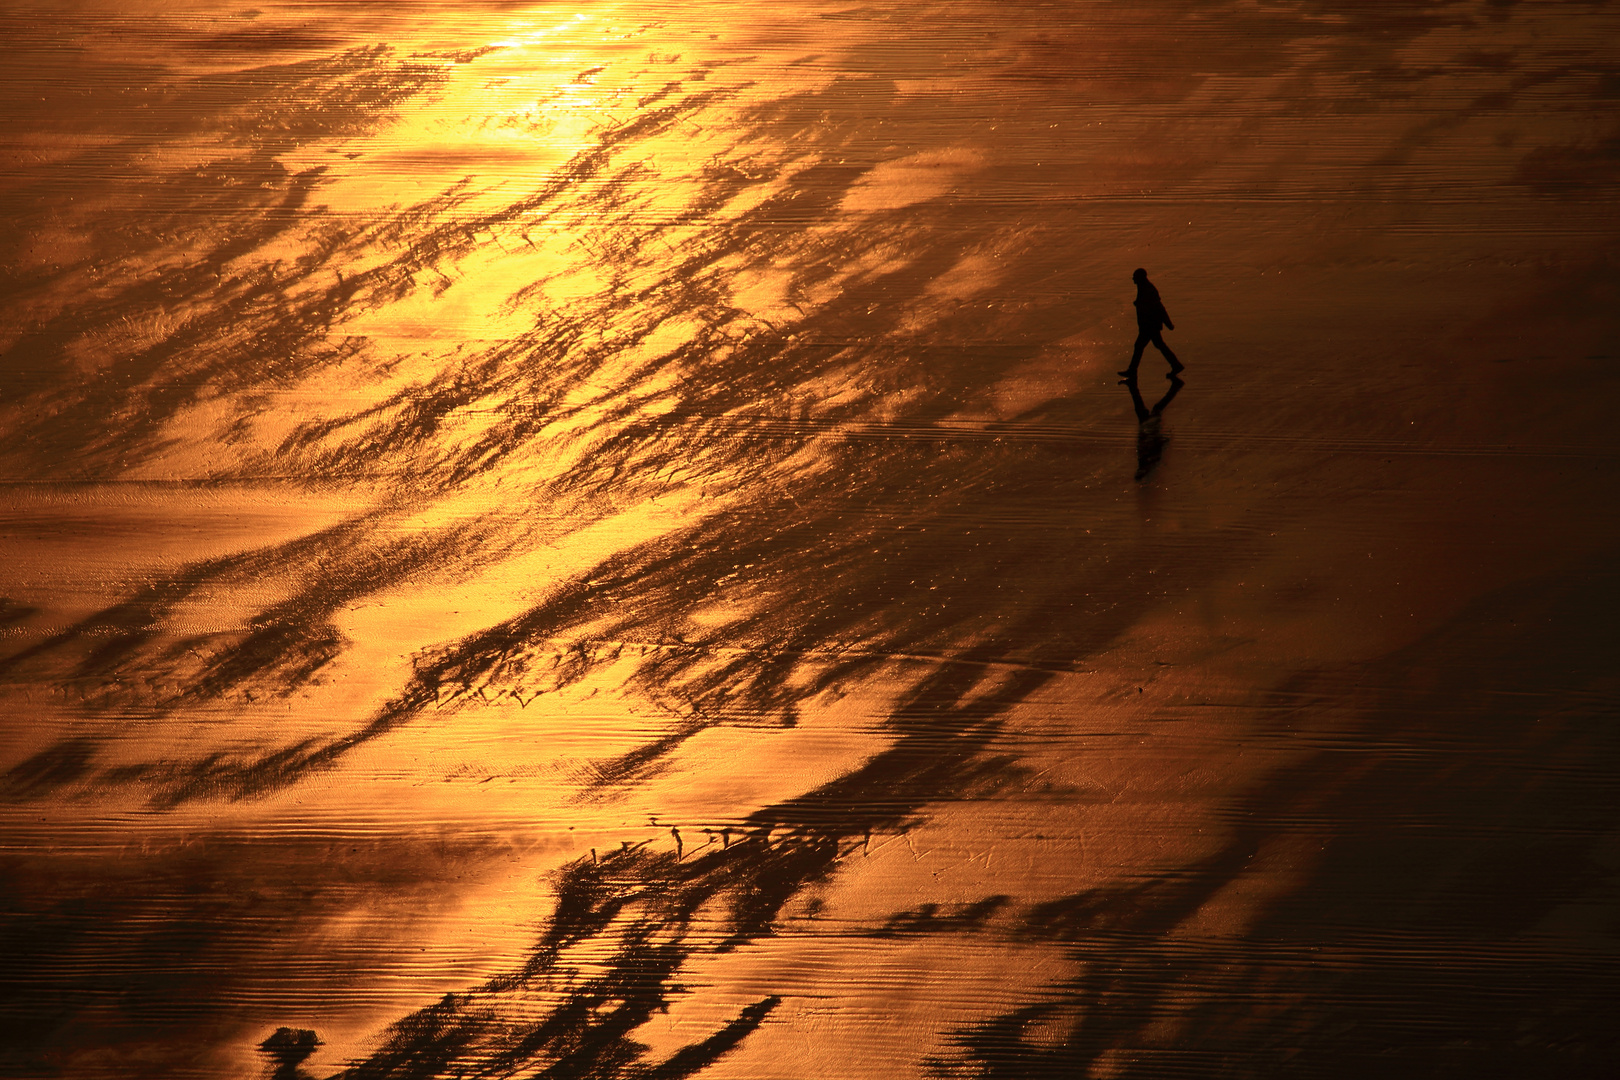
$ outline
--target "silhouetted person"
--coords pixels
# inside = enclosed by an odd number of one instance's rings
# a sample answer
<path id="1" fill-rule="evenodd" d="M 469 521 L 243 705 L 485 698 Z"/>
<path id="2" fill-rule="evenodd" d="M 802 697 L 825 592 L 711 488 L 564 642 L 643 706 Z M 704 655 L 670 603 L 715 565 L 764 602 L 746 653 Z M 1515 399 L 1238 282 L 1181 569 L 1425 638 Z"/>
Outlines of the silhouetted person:
<path id="1" fill-rule="evenodd" d="M 1141 397 L 1136 379 L 1133 374 L 1125 380 L 1139 424 L 1137 448 L 1138 464 L 1135 479 L 1139 481 L 1146 479 L 1159 462 L 1168 439 L 1162 432 L 1162 412 L 1186 383 L 1171 373 L 1171 386 L 1166 393 L 1150 410 Z"/>
<path id="2" fill-rule="evenodd" d="M 1118 373 L 1128 379 L 1134 378 L 1145 347 L 1151 342 L 1171 364 L 1171 371 L 1167 377 L 1172 379 L 1185 368 L 1162 339 L 1162 328 L 1175 329 L 1155 287 L 1149 280 L 1145 269 L 1138 268 L 1132 275 L 1137 287 L 1137 296 L 1134 302 L 1136 308 L 1139 331 L 1130 365 Z"/>
<path id="3" fill-rule="evenodd" d="M 271 1080 L 312 1080 L 311 1075 L 298 1066 L 322 1044 L 316 1032 L 312 1030 L 282 1027 L 258 1045 L 259 1049 L 275 1062 Z"/>

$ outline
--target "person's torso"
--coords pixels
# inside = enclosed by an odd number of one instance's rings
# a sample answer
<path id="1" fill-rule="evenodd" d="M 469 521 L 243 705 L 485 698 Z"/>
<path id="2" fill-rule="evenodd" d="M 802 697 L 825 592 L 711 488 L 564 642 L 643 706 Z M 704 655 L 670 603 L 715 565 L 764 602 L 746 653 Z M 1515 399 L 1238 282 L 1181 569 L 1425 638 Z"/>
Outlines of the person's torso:
<path id="1" fill-rule="evenodd" d="M 1158 325 L 1163 321 L 1164 315 L 1162 303 L 1155 287 L 1144 281 L 1138 287 L 1138 294 L 1133 302 L 1137 310 L 1138 322 Z"/>

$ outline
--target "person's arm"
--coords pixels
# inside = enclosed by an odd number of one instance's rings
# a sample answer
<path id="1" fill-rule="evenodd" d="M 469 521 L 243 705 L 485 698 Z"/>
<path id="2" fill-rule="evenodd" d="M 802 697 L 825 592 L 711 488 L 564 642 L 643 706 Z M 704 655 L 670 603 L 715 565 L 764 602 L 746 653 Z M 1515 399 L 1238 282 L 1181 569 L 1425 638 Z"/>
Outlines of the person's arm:
<path id="1" fill-rule="evenodd" d="M 1167 328 L 1173 330 L 1174 327 L 1167 310 L 1157 289 L 1150 285 L 1152 303 L 1162 321 Z"/>

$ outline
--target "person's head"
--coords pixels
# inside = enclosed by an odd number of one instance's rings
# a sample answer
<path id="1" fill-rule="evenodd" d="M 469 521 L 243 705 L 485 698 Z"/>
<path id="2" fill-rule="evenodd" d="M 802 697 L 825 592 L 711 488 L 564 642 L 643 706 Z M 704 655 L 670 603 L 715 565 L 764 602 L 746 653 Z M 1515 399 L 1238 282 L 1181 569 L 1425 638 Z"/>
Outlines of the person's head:
<path id="1" fill-rule="evenodd" d="M 1133 281 L 1140 283 L 1147 280 L 1147 274 L 1146 270 L 1142 268 L 1137 268 L 1132 275 Z"/>

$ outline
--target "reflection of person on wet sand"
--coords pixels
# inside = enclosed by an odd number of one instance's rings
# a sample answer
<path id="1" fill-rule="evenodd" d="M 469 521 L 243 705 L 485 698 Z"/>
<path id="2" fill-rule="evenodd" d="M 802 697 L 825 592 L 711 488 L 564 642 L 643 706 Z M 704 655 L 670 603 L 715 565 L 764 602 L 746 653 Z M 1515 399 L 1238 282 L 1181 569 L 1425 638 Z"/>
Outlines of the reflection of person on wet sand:
<path id="1" fill-rule="evenodd" d="M 270 1058 L 275 1065 L 270 1080 L 314 1080 L 311 1074 L 298 1066 L 322 1044 L 316 1032 L 312 1030 L 282 1027 L 259 1045 L 259 1049 Z"/>
<path id="2" fill-rule="evenodd" d="M 1162 432 L 1162 412 L 1171 401 L 1186 384 L 1173 373 L 1169 376 L 1172 384 L 1166 394 L 1149 410 L 1140 394 L 1136 378 L 1132 375 L 1125 380 L 1139 424 L 1137 450 L 1139 464 L 1134 478 L 1139 481 L 1146 479 L 1159 462 L 1168 439 Z"/>
<path id="3" fill-rule="evenodd" d="M 1171 371 L 1167 378 L 1173 378 L 1185 368 L 1162 339 L 1162 328 L 1175 329 L 1155 286 L 1149 281 L 1145 269 L 1138 268 L 1132 275 L 1138 290 L 1134 304 L 1137 310 L 1138 335 L 1129 367 L 1118 373 L 1128 379 L 1134 378 L 1145 348 L 1150 341 L 1170 363 Z"/>

